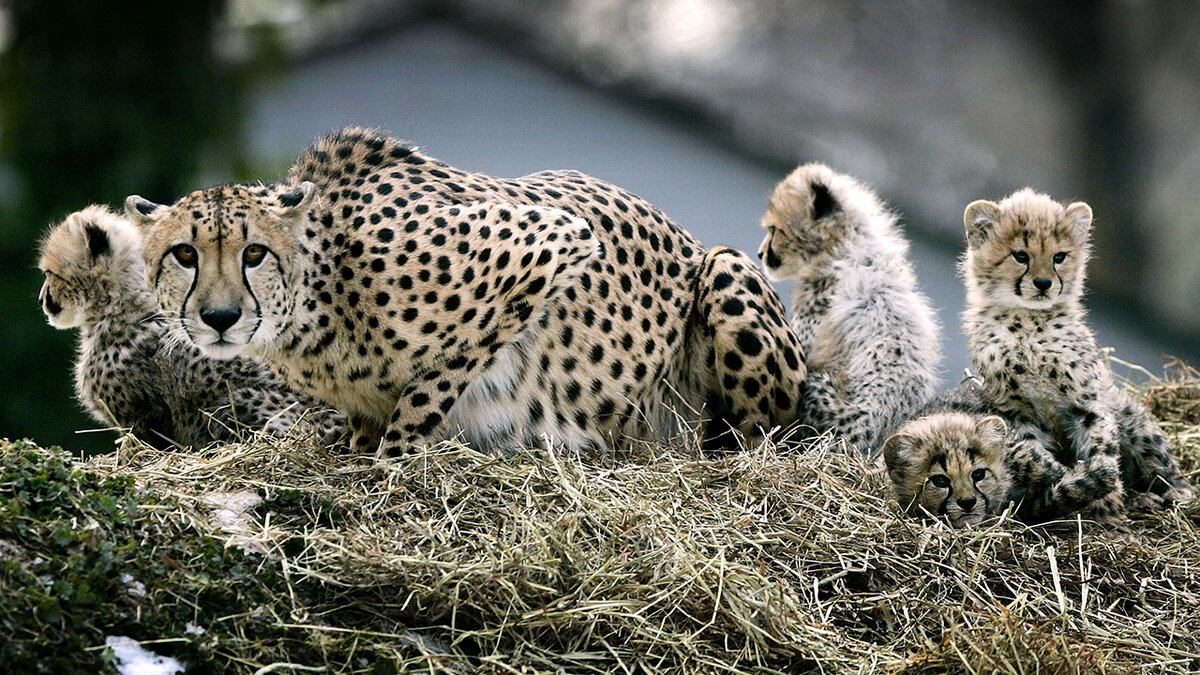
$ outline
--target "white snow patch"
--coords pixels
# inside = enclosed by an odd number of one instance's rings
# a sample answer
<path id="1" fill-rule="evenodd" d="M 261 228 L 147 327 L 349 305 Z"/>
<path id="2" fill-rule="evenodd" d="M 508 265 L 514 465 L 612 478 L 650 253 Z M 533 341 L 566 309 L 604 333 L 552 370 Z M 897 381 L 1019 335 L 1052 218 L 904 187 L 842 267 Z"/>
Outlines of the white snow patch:
<path id="1" fill-rule="evenodd" d="M 114 665 L 120 675 L 173 675 L 184 671 L 185 667 L 175 658 L 160 656 L 145 649 L 136 641 L 124 636 L 107 636 L 104 644 L 114 652 Z"/>
<path id="2" fill-rule="evenodd" d="M 247 512 L 263 500 L 255 491 L 244 490 L 235 492 L 214 493 L 204 496 L 204 502 L 213 508 L 213 512 L 223 527 L 243 529 L 251 522 Z"/>
<path id="3" fill-rule="evenodd" d="M 203 497 L 203 502 L 213 510 L 213 514 L 223 530 L 230 535 L 229 543 L 249 552 L 265 553 L 264 547 L 254 539 L 255 521 L 251 510 L 263 500 L 256 491 L 244 490 L 243 491 L 211 493 Z"/>
<path id="4" fill-rule="evenodd" d="M 125 573 L 120 576 L 120 580 L 126 587 L 127 592 L 132 596 L 143 598 L 147 597 L 147 591 L 145 585 L 141 582 L 136 580 L 132 575 Z"/>

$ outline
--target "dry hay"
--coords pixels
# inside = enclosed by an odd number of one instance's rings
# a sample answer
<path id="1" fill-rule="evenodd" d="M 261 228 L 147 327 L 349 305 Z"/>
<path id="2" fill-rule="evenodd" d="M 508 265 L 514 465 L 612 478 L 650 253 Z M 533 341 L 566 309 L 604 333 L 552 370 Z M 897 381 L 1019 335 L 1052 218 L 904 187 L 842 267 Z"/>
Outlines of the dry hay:
<path id="1" fill-rule="evenodd" d="M 1004 518 L 966 532 L 904 518 L 890 499 L 883 470 L 841 452 L 841 441 L 826 436 L 799 453 L 768 445 L 721 457 L 648 446 L 608 463 L 532 449 L 496 457 L 451 442 L 384 466 L 329 452 L 308 441 L 251 441 L 197 453 L 162 452 L 135 445 L 88 462 L 98 475 L 131 477 L 158 498 L 142 511 L 143 527 L 161 537 L 192 529 L 249 550 L 250 579 L 282 579 L 277 590 L 215 614 L 196 601 L 195 618 L 205 636 L 185 636 L 215 670 L 289 672 L 321 667 L 331 672 L 717 672 L 721 673 L 818 672 L 994 673 L 1193 672 L 1200 669 L 1200 503 L 1134 520 L 1135 540 L 1093 535 L 1079 520 L 1031 529 Z M 1181 367 L 1144 394 L 1173 440 L 1194 483 L 1200 456 L 1200 376 Z M 238 518 L 237 496 L 248 491 L 263 501 Z M 139 637 L 178 638 L 154 633 L 167 628 L 148 624 Z"/>

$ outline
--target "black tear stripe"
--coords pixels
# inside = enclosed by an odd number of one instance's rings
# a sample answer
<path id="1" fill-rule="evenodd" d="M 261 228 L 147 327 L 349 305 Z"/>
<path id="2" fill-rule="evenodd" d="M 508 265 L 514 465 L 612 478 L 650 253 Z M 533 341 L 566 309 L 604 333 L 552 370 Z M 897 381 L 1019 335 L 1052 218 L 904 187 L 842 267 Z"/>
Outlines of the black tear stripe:
<path id="1" fill-rule="evenodd" d="M 245 265 L 241 265 L 241 270 L 244 287 L 254 302 L 254 310 L 256 319 L 254 327 L 250 334 L 251 338 L 256 333 L 262 321 L 261 306 L 254 292 L 249 283 Z M 286 283 L 285 288 L 286 291 Z"/>
<path id="2" fill-rule="evenodd" d="M 948 493 L 946 497 L 943 501 L 939 506 L 938 515 L 946 515 L 948 512 L 948 504 L 953 496 L 953 486 L 947 488 Z"/>
<path id="3" fill-rule="evenodd" d="M 1016 279 L 1015 283 L 1014 292 L 1016 296 L 1023 296 L 1021 288 L 1023 279 L 1028 273 L 1030 265 L 1026 264 L 1026 268 L 1024 272 Z"/>
<path id="4" fill-rule="evenodd" d="M 186 307 L 195 288 L 198 281 L 198 266 L 192 275 L 192 279 L 184 299 L 179 309 L 179 321 L 185 332 L 191 338 L 191 334 L 187 331 L 187 327 L 185 322 L 186 316 Z M 160 274 L 162 268 L 160 261 Z"/>

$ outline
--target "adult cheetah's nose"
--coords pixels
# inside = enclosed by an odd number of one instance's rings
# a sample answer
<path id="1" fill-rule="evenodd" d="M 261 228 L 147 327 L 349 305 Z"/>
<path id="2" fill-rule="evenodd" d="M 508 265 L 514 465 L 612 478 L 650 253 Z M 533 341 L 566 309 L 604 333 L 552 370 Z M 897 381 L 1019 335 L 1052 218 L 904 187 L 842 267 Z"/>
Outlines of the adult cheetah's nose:
<path id="1" fill-rule="evenodd" d="M 236 308 L 206 309 L 201 311 L 201 318 L 203 322 L 216 330 L 219 334 L 223 333 L 236 323 L 241 315 L 241 310 Z"/>
<path id="2" fill-rule="evenodd" d="M 1042 277 L 1038 277 L 1033 279 L 1033 283 L 1035 287 L 1039 290 L 1043 292 L 1049 290 L 1052 284 L 1052 280 L 1049 278 Z"/>
<path id="3" fill-rule="evenodd" d="M 973 508 L 977 501 L 976 497 L 972 496 L 961 497 L 956 500 L 958 504 L 963 511 L 969 511 Z"/>

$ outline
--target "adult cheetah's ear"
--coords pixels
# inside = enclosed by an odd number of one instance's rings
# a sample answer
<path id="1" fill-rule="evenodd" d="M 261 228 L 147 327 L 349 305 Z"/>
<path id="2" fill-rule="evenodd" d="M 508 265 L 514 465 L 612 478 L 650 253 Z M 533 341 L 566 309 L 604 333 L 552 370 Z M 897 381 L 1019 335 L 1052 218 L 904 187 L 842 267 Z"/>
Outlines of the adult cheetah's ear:
<path id="1" fill-rule="evenodd" d="M 149 201 L 138 195 L 131 195 L 125 200 L 124 204 L 127 217 L 136 224 L 142 227 L 147 227 L 153 224 L 156 220 L 155 213 L 166 207 Z"/>
<path id="2" fill-rule="evenodd" d="M 1074 227 L 1077 234 L 1082 238 L 1086 238 L 1093 220 L 1093 214 L 1089 205 L 1083 202 L 1075 202 L 1066 207 L 1065 213 L 1065 217 Z"/>
<path id="3" fill-rule="evenodd" d="M 976 248 L 984 243 L 998 224 L 1000 219 L 1000 211 L 998 205 L 986 200 L 976 200 L 968 205 L 964 212 L 964 222 L 969 247 Z"/>
<path id="4" fill-rule="evenodd" d="M 1005 446 L 1008 430 L 1005 422 L 1000 416 L 992 415 L 979 419 L 975 426 L 976 433 L 982 438 L 994 446 Z"/>
<path id="5" fill-rule="evenodd" d="M 316 193 L 315 185 L 311 182 L 305 181 L 298 185 L 278 194 L 276 198 L 282 208 L 281 215 L 291 217 L 305 212 Z"/>

